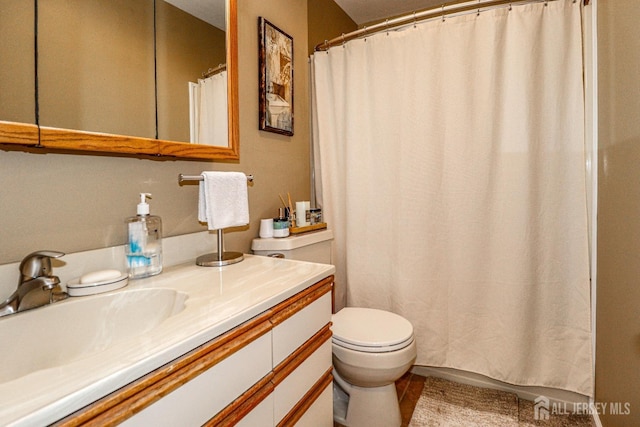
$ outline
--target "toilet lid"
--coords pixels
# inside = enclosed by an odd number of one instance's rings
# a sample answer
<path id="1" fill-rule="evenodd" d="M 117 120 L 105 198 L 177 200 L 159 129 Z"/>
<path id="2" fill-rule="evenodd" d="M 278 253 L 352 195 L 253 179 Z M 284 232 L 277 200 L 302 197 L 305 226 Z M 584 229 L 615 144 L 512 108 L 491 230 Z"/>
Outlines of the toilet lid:
<path id="1" fill-rule="evenodd" d="M 386 311 L 375 309 L 365 308 L 347 307 L 332 316 L 333 343 L 358 351 L 373 352 L 383 352 L 392 351 L 404 348 L 413 341 L 413 328 L 411 323 L 399 315 Z"/>

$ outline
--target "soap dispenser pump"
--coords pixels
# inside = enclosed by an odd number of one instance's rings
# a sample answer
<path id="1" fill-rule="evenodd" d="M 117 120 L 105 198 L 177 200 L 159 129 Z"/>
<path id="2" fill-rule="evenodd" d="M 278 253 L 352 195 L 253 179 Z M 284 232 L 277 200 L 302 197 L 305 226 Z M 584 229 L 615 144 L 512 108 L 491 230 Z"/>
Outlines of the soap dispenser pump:
<path id="1" fill-rule="evenodd" d="M 137 206 L 137 215 L 126 219 L 128 240 L 125 250 L 129 277 L 132 279 L 142 278 L 158 274 L 162 271 L 162 225 L 160 217 L 149 214 L 150 210 L 147 202 L 147 198 L 151 198 L 151 193 L 140 193 L 140 202 Z"/>

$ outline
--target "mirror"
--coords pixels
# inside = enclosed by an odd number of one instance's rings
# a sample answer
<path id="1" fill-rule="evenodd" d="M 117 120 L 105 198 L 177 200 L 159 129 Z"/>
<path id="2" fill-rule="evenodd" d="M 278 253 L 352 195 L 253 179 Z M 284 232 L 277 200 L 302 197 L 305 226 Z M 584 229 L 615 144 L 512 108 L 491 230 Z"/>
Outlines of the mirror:
<path id="1" fill-rule="evenodd" d="M 226 29 L 224 0 L 156 0 L 156 45 L 158 110 L 158 138 L 167 140 L 197 143 L 228 147 L 227 116 L 227 85 L 225 33 Z"/>
<path id="2" fill-rule="evenodd" d="M 41 126 L 151 138 L 156 138 L 154 59 L 154 0 L 131 1 L 120 0 L 38 0 L 38 78 L 39 122 Z"/>
<path id="3" fill-rule="evenodd" d="M 10 0 L 0 0 L 0 65 L 0 97 L 0 121 L 0 140 L 31 145 L 37 144 L 37 130 L 35 113 L 36 109 L 35 88 L 35 33 L 34 29 L 35 7 L 34 2 L 30 2 Z"/>
<path id="4" fill-rule="evenodd" d="M 155 5 L 157 16 L 153 14 L 153 0 L 133 2 L 125 0 L 109 0 L 106 5 L 93 12 L 95 20 L 83 17 L 72 30 L 66 31 L 66 38 L 84 50 L 74 57 L 59 51 L 53 54 L 38 52 L 39 60 L 43 67 L 57 59 L 59 71 L 49 73 L 38 67 L 38 82 L 42 81 L 40 129 L 39 145 L 46 148 L 70 150 L 95 151 L 199 159 L 239 159 L 237 88 L 237 0 L 226 0 L 226 18 L 227 22 L 226 49 L 219 49 L 214 57 L 208 58 L 204 69 L 198 63 L 196 76 L 188 78 L 195 81 L 214 62 L 227 59 L 227 110 L 228 142 L 224 147 L 189 143 L 188 121 L 170 119 L 164 123 L 159 120 L 170 115 L 169 111 L 180 105 L 183 117 L 189 104 L 188 84 L 174 79 L 182 60 L 180 48 L 177 53 L 169 51 L 185 41 L 180 37 L 175 37 L 171 27 L 156 27 L 159 38 L 150 42 L 159 49 L 150 51 L 146 48 L 150 34 L 149 23 L 158 18 L 158 24 L 164 22 L 174 26 L 175 19 L 167 17 L 183 13 L 161 0 Z M 60 0 L 38 0 L 38 20 L 44 31 L 38 38 L 57 33 L 47 29 L 47 25 L 55 26 L 59 19 L 49 21 L 42 16 L 52 3 Z M 76 110 L 61 122 L 54 120 L 51 112 L 64 116 L 48 103 L 50 99 L 65 98 L 68 107 L 62 109 Z M 16 135 L 16 129 L 5 130 L 16 123 L 0 122 L 0 143 L 25 144 L 25 138 L 8 137 L 9 131 Z M 66 79 L 64 89 L 54 89 L 44 83 L 51 79 L 55 73 L 58 79 Z M 76 4 L 76 9 L 86 8 L 97 0 L 76 0 L 62 2 Z M 175 67 L 169 72 L 149 65 L 152 59 L 158 64 L 169 62 Z M 156 78 L 141 77 L 150 69 L 157 74 L 158 101 L 156 110 Z M 127 42 L 130 49 L 117 49 L 127 35 L 134 37 L 134 42 Z M 106 84 L 106 78 L 113 75 L 119 76 L 119 85 Z M 119 4 L 128 9 L 126 13 L 113 11 L 112 4 Z M 116 116 L 116 126 L 106 124 L 105 116 Z M 105 100 L 112 92 L 125 97 L 113 101 Z M 38 40 L 39 49 L 56 42 Z M 171 87 L 183 88 L 181 100 Z M 88 80 L 93 85 L 82 89 L 80 84 Z M 75 11 L 67 11 L 67 19 L 74 18 Z M 113 66 L 116 62 L 125 64 L 124 70 Z M 83 28 L 89 31 L 89 35 L 76 33 Z M 89 130 L 79 124 L 92 122 Z M 153 87 L 149 98 L 149 80 Z M 71 80 L 69 73 L 79 75 Z M 211 44 L 201 43 L 210 49 Z M 18 130 L 25 130 L 23 123 Z M 132 25 L 132 19 L 140 25 Z M 156 129 L 156 112 L 158 125 Z"/>

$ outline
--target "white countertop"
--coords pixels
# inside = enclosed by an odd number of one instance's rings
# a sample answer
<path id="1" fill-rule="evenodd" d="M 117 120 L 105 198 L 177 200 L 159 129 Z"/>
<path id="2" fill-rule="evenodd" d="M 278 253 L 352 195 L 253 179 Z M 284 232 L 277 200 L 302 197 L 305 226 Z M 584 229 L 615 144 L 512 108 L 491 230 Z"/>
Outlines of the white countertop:
<path id="1" fill-rule="evenodd" d="M 335 272 L 334 266 L 282 259 L 246 255 L 243 262 L 223 267 L 197 267 L 193 262 L 168 268 L 160 275 L 145 279 L 130 281 L 128 286 L 115 292 L 126 292 L 132 289 L 159 288 L 172 289 L 188 295 L 184 310 L 166 320 L 143 336 L 123 340 L 98 353 L 87 355 L 56 368 L 43 369 L 0 385 L 0 425 L 30 426 L 47 425 L 91 403 L 216 337 Z M 48 323 L 44 328 L 51 328 L 52 334 L 65 334 Z M 3 352 L 11 351 L 10 344 L 3 343 Z M 26 312 L 19 316 L 30 315 Z"/>

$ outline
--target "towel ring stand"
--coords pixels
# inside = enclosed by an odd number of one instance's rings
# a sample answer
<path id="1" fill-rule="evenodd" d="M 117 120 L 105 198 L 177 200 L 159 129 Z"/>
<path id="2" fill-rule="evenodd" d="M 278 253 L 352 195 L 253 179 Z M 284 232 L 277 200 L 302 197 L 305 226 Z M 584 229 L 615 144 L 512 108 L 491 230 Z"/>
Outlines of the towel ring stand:
<path id="1" fill-rule="evenodd" d="M 237 263 L 242 261 L 244 258 L 243 254 L 239 252 L 224 252 L 224 240 L 223 229 L 217 229 L 217 244 L 218 252 L 202 255 L 196 258 L 196 265 L 206 267 L 220 267 Z M 194 175 L 196 176 L 179 174 L 178 181 L 180 184 L 185 181 L 202 181 L 203 179 L 202 175 Z M 253 175 L 247 175 L 248 182 L 253 182 Z"/>

